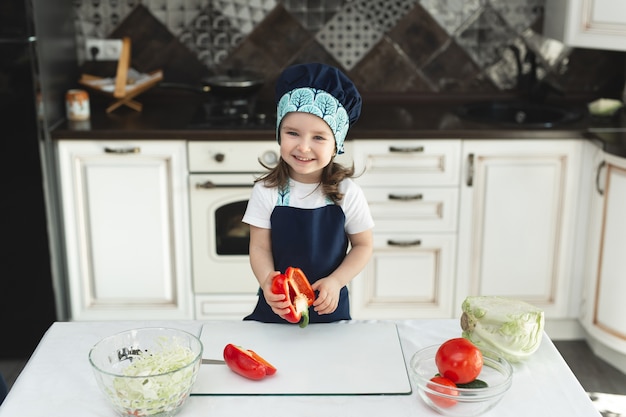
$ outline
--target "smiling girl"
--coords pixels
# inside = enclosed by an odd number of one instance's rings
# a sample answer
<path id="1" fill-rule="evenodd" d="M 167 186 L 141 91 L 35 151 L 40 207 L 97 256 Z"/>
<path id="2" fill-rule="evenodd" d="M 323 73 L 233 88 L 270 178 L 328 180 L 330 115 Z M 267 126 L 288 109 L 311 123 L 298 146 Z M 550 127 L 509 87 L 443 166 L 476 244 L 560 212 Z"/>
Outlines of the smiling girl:
<path id="1" fill-rule="evenodd" d="M 302 64 L 287 68 L 280 76 L 276 84 L 277 110 L 277 139 L 280 145 L 280 159 L 278 165 L 256 181 L 242 222 L 250 224 L 250 264 L 260 286 L 258 302 L 253 312 L 244 319 L 278 323 L 286 322 L 283 318 L 289 311 L 289 302 L 284 295 L 274 294 L 270 291 L 272 279 L 290 266 L 301 268 L 317 293 L 310 316 L 310 323 L 351 320 L 347 284 L 366 266 L 373 248 L 372 230 L 374 223 L 362 191 L 351 178 L 354 172 L 353 168 L 347 168 L 334 161 L 335 156 L 344 152 L 344 142 L 349 127 L 358 119 L 361 109 L 361 98 L 353 83 L 338 69 L 324 64 Z"/>

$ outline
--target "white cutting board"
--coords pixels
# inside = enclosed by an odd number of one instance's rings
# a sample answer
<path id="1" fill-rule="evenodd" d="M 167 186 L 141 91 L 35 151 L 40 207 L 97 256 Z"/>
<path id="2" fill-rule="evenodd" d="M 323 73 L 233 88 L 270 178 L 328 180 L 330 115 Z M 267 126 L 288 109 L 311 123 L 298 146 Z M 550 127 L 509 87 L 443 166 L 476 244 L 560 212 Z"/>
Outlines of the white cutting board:
<path id="1" fill-rule="evenodd" d="M 223 359 L 223 349 L 229 343 L 253 350 L 277 368 L 276 374 L 257 381 L 247 379 L 233 372 L 225 365 L 202 365 L 192 391 L 192 395 L 362 395 L 385 394 L 411 394 L 411 388 L 395 323 L 349 323 L 311 324 L 304 329 L 296 325 L 262 323 L 251 321 L 204 323 L 200 337 L 204 346 L 203 358 Z"/>

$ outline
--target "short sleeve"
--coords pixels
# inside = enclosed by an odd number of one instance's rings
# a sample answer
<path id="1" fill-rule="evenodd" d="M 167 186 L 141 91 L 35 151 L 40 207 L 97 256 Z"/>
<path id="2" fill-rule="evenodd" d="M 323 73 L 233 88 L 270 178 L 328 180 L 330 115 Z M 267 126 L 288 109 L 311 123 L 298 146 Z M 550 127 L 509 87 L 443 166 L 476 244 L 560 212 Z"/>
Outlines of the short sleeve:
<path id="1" fill-rule="evenodd" d="M 270 229 L 271 227 L 270 217 L 274 208 L 277 196 L 276 195 L 276 188 L 267 188 L 261 180 L 254 185 L 242 222 L 261 228 Z"/>
<path id="2" fill-rule="evenodd" d="M 340 185 L 340 190 L 344 195 L 340 205 L 341 205 L 346 217 L 345 229 L 347 234 L 355 234 L 363 232 L 374 227 L 374 222 L 365 196 L 361 188 L 351 179 L 344 179 Z"/>

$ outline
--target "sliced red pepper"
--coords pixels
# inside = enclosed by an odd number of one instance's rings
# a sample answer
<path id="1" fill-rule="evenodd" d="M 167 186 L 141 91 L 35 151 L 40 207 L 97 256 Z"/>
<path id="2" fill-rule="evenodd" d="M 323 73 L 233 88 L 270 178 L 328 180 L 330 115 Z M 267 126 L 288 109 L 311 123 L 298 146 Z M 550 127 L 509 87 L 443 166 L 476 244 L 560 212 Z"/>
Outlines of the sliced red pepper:
<path id="1" fill-rule="evenodd" d="M 300 268 L 288 267 L 284 274 L 280 274 L 274 277 L 271 289 L 273 293 L 286 295 L 290 303 L 290 312 L 284 317 L 288 322 L 295 323 L 300 323 L 300 327 L 306 327 L 309 323 L 309 308 L 313 303 L 315 299 L 315 294 L 306 276 Z"/>
<path id="2" fill-rule="evenodd" d="M 255 380 L 259 380 L 276 373 L 276 368 L 255 352 L 251 350 L 247 350 L 233 344 L 227 344 L 224 349 L 223 356 L 228 367 L 236 373 L 244 377 Z"/>

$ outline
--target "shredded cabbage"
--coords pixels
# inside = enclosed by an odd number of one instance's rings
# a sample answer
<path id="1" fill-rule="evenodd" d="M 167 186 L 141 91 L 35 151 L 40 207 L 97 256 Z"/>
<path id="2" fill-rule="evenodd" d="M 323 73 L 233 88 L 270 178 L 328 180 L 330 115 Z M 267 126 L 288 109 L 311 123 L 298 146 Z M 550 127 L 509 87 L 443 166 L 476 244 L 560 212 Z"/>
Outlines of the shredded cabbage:
<path id="1" fill-rule="evenodd" d="M 496 351 L 510 361 L 519 362 L 534 353 L 538 348 L 541 342 L 545 323 L 544 312 L 540 309 L 524 301 L 494 296 L 468 296 L 462 304 L 461 326 L 463 330 L 462 336 L 472 341 L 475 345 Z"/>
<path id="2" fill-rule="evenodd" d="M 112 400 L 127 410 L 131 410 L 137 415 L 145 416 L 169 412 L 175 409 L 184 402 L 195 379 L 195 373 L 196 367 L 191 365 L 196 355 L 187 347 L 174 344 L 170 346 L 164 346 L 161 350 L 153 352 L 144 352 L 132 357 L 132 361 L 123 371 L 123 377 L 114 377 L 113 386 L 113 392 L 108 393 Z"/>

